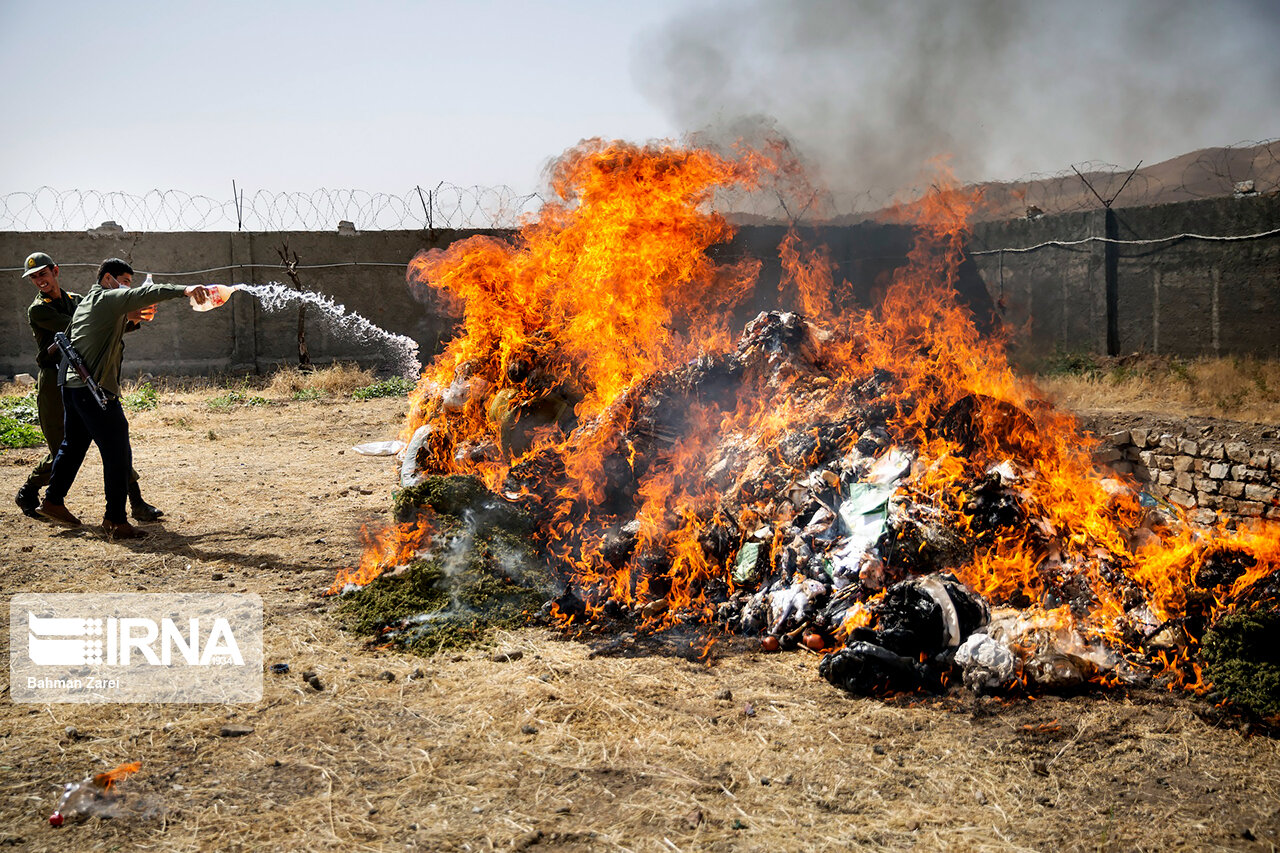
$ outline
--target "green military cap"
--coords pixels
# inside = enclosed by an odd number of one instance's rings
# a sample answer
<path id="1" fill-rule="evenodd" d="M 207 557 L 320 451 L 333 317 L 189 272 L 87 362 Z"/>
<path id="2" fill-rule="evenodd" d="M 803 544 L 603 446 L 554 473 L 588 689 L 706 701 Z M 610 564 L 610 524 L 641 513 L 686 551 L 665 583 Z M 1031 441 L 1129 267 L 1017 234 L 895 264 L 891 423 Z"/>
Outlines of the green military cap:
<path id="1" fill-rule="evenodd" d="M 24 266 L 23 277 L 27 277 L 48 267 L 52 267 L 56 266 L 55 262 L 48 254 L 41 252 L 36 252 L 29 255 L 26 259 Z"/>

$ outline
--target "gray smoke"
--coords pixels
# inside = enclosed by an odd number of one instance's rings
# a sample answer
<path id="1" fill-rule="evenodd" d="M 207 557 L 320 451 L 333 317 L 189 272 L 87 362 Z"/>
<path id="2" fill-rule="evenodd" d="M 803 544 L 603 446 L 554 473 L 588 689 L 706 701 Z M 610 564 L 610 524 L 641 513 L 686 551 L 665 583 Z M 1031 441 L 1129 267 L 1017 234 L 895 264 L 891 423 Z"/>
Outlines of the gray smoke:
<path id="1" fill-rule="evenodd" d="M 944 154 L 962 181 L 1008 180 L 1036 172 L 1056 172 L 1088 160 L 1133 166 L 1140 158 L 1148 164 L 1199 148 L 1280 136 L 1280 4 L 1271 0 L 1080 0 L 1071 3 L 1030 0 L 752 0 L 703 6 L 646 36 L 632 61 L 637 84 L 684 130 L 728 137 L 740 132 L 745 118 L 783 133 L 845 202 L 858 195 L 873 205 L 929 179 L 928 161 Z"/>

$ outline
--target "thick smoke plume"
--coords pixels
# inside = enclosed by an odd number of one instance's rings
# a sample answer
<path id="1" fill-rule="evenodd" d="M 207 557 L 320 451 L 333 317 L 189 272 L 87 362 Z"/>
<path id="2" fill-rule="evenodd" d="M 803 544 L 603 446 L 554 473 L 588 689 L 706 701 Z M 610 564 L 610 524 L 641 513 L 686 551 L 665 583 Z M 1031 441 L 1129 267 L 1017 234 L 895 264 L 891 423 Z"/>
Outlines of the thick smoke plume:
<path id="1" fill-rule="evenodd" d="M 962 181 L 1008 180 L 1036 172 L 1055 172 L 1084 161 L 1149 164 L 1199 148 L 1266 139 L 1280 133 L 1280 6 L 1267 0 L 1223 0 L 1211 3 L 1129 0 L 1058 3 L 1018 0 L 877 2 L 873 0 L 758 0 L 702 6 L 648 35 L 635 54 L 634 73 L 640 86 L 685 130 L 739 135 L 748 116 L 785 134 L 835 192 L 841 207 L 869 209 L 925 181 L 930 160 L 944 156 Z"/>

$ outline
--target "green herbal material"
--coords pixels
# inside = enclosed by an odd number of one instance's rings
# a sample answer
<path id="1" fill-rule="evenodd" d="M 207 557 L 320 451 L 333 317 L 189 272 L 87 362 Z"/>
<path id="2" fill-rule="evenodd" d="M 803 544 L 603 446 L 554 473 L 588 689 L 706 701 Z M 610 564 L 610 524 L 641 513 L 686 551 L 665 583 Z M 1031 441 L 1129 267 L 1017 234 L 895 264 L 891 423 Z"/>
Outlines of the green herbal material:
<path id="1" fill-rule="evenodd" d="M 1219 620 L 1203 637 L 1201 654 L 1207 676 L 1219 692 L 1235 704 L 1265 717 L 1280 715 L 1280 609 L 1271 608 L 1231 613 Z"/>
<path id="2" fill-rule="evenodd" d="M 396 519 L 406 521 L 420 516 L 429 520 L 435 532 L 426 553 L 393 576 L 386 575 L 361 588 L 342 595 L 339 609 L 349 630 L 374 636 L 378 643 L 391 643 L 422 654 L 476 645 L 494 629 L 523 626 L 555 592 L 551 572 L 528 538 L 532 523 L 522 512 L 497 498 L 474 477 L 428 477 L 420 486 L 395 493 Z"/>
<path id="3" fill-rule="evenodd" d="M 396 376 L 356 390 L 351 393 L 352 399 L 364 400 L 383 397 L 407 396 L 414 386 L 414 381 Z"/>

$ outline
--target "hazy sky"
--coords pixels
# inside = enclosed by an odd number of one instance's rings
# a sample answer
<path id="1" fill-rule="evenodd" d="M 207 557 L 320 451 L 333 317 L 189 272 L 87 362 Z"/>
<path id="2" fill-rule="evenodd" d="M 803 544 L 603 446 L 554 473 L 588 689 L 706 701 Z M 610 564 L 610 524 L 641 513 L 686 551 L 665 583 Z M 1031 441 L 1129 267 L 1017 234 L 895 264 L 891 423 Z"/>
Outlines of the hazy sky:
<path id="1" fill-rule="evenodd" d="M 667 138 L 710 125 L 741 125 L 741 116 L 785 131 L 831 182 L 847 188 L 908 182 L 926 158 L 949 152 L 964 179 L 1010 178 L 1034 171 L 1059 171 L 1078 161 L 1151 162 L 1201 147 L 1280 137 L 1280 1 L 1075 0 L 1050 3 L 1033 0 L 604 0 L 424 2 L 405 0 L 245 0 L 76 2 L 0 0 L 0 112 L 9 122 L 0 169 L 0 193 L 39 188 L 117 190 L 173 189 L 227 198 L 232 178 L 249 190 L 352 189 L 401 193 L 418 184 L 499 185 L 533 191 L 547 160 L 584 137 Z"/>
<path id="2" fill-rule="evenodd" d="M 417 184 L 503 184 L 533 190 L 545 160 L 586 137 L 601 136 L 641 139 L 672 136 L 678 130 L 631 80 L 629 57 L 638 32 L 659 25 L 690 4 L 672 0 L 555 2 L 366 0 L 160 0 L 0 0 L 0 114 L 9 119 L 0 174 L 0 192 L 41 187 L 137 191 L 172 188 L 229 198 L 231 181 L 252 189 L 309 190 L 325 187 L 400 193 Z"/>

